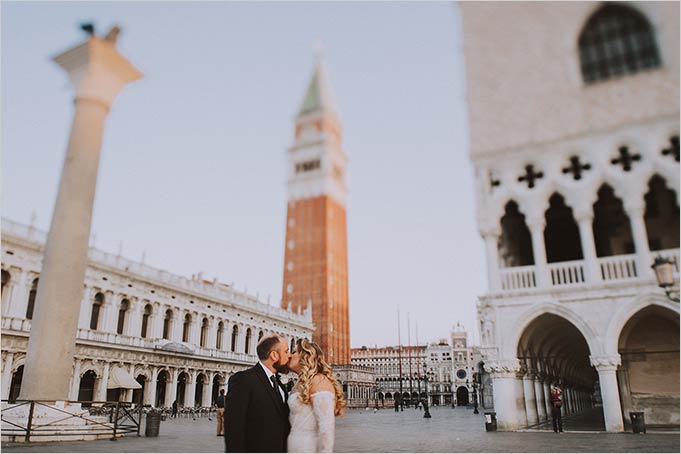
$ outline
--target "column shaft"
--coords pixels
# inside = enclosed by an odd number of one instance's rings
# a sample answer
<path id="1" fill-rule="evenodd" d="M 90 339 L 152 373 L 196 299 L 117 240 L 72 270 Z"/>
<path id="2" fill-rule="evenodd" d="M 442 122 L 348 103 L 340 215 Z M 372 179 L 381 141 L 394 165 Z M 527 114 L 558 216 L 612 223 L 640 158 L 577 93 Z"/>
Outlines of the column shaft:
<path id="1" fill-rule="evenodd" d="M 648 241 L 647 231 L 644 219 L 644 208 L 628 209 L 627 211 L 630 221 L 637 259 L 637 276 L 649 278 L 653 277 L 653 272 L 651 268 L 652 262 Z"/>
<path id="2" fill-rule="evenodd" d="M 491 292 L 497 291 L 501 289 L 498 256 L 498 243 L 499 235 L 484 235 L 486 250 L 487 265 L 488 283 Z"/>
<path id="3" fill-rule="evenodd" d="M 82 360 L 77 358 L 76 357 L 74 365 L 74 370 L 71 382 L 70 400 L 74 400 L 74 401 L 78 400 L 79 394 L 80 385 L 81 377 L 81 370 Z"/>
<path id="4" fill-rule="evenodd" d="M 544 227 L 543 223 L 535 223 L 530 226 L 534 258 L 536 279 L 537 279 L 537 286 L 541 288 L 548 288 L 551 284 L 549 276 L 544 239 Z"/>
<path id="5" fill-rule="evenodd" d="M 577 220 L 578 224 L 585 266 L 586 282 L 594 283 L 601 282 L 602 278 L 599 264 L 598 264 L 593 232 L 593 221 L 592 216 L 584 216 Z"/>
<path id="6" fill-rule="evenodd" d="M 546 408 L 544 402 L 544 388 L 542 383 L 539 378 L 535 378 L 534 381 L 536 405 L 536 411 L 539 422 L 543 421 L 547 419 Z"/>
<path id="7" fill-rule="evenodd" d="M 14 358 L 14 353 L 8 352 L 5 359 L 4 367 L 2 371 L 2 395 L 1 399 L 8 399 L 11 387 L 12 375 L 13 362 Z"/>
<path id="8" fill-rule="evenodd" d="M 527 423 L 529 426 L 534 425 L 538 423 L 538 416 L 537 411 L 535 390 L 534 383 L 534 375 L 530 374 L 526 374 L 523 378 L 523 383 L 525 402 L 525 406 L 527 419 Z"/>

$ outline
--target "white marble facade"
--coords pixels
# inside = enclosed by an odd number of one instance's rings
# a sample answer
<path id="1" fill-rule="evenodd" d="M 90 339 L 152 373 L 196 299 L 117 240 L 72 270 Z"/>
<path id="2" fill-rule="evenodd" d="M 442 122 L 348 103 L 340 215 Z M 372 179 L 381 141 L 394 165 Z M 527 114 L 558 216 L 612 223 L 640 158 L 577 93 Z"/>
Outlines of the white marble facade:
<path id="1" fill-rule="evenodd" d="M 656 255 L 672 260 L 678 285 L 679 269 L 679 7 L 678 3 L 632 2 L 622 5 L 587 2 L 474 2 L 461 4 L 471 136 L 471 157 L 475 171 L 478 227 L 485 242 L 489 291 L 479 300 L 478 315 L 484 368 L 493 380 L 494 406 L 501 431 L 530 426 L 549 418 L 548 392 L 551 384 L 562 385 L 566 403 L 563 410 L 567 415 L 602 410 L 607 431 L 622 431 L 632 411 L 643 411 L 648 425 L 679 426 L 679 304 L 668 299 L 656 283 L 651 266 Z M 586 35 L 630 20 L 649 30 L 658 61 L 644 70 L 630 70 L 593 82 L 585 71 Z M 620 63 L 601 61 L 602 66 L 613 67 Z M 624 37 L 622 42 L 638 42 L 636 37 Z"/>
<path id="2" fill-rule="evenodd" d="M 255 297 L 215 281 L 207 281 L 197 275 L 189 279 L 90 247 L 79 320 L 70 396 L 70 400 L 107 400 L 107 385 L 112 369 L 120 367 L 145 387 L 134 398 L 154 406 L 167 407 L 176 399 L 181 406 L 210 406 L 220 388 L 225 386 L 231 374 L 257 363 L 256 345 L 260 337 L 277 333 L 293 342 L 299 338 L 310 338 L 313 328 L 310 313 L 293 313 L 260 301 Z M 29 307 L 35 299 L 34 283 L 39 277 L 46 234 L 31 227 L 2 219 L 2 399 L 17 398 L 31 324 Z M 113 397 L 133 401 L 132 390 Z"/>

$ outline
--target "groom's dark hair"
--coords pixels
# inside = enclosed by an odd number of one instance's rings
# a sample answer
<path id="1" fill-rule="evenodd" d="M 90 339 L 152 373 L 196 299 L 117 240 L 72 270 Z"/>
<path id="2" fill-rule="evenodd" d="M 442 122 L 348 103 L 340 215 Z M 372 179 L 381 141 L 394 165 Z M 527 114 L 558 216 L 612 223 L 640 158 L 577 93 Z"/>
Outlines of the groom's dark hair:
<path id="1" fill-rule="evenodd" d="M 256 349 L 259 360 L 266 360 L 274 349 L 277 344 L 282 341 L 281 337 L 277 335 L 271 335 L 262 339 L 258 344 Z"/>

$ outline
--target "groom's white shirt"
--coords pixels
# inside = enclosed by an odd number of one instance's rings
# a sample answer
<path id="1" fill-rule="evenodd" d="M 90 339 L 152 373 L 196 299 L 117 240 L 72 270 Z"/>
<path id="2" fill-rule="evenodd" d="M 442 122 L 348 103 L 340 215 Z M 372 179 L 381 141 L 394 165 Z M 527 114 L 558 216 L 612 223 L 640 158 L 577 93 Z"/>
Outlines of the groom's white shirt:
<path id="1" fill-rule="evenodd" d="M 275 375 L 275 374 L 270 371 L 260 360 L 258 364 L 262 367 L 265 372 L 267 376 L 268 382 L 272 384 L 271 377 Z M 278 390 L 281 396 L 283 402 L 284 401 L 285 403 L 286 398 L 283 389 L 280 387 L 278 387 Z"/>

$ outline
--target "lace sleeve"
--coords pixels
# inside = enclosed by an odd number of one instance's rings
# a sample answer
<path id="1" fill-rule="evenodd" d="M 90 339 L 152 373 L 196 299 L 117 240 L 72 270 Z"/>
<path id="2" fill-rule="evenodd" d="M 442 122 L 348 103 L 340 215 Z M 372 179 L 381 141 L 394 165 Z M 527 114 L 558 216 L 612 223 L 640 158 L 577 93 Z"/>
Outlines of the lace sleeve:
<path id="1" fill-rule="evenodd" d="M 328 453 L 333 452 L 335 429 L 335 417 L 334 413 L 335 405 L 335 397 L 334 393 L 327 391 L 321 391 L 311 395 L 312 406 L 318 429 L 318 441 L 317 452 L 324 453 Z"/>

